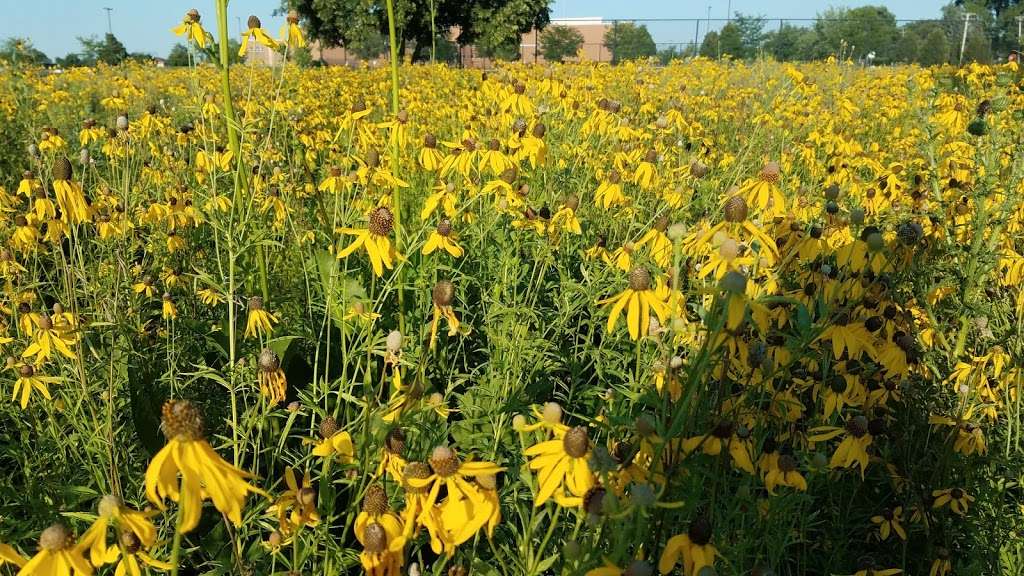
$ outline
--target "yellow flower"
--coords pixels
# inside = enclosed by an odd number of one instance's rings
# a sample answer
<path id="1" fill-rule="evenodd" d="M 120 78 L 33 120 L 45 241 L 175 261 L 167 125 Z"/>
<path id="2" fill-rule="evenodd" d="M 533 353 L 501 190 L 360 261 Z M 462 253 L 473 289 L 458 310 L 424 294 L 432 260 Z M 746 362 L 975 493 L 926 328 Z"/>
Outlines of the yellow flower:
<path id="1" fill-rule="evenodd" d="M 208 287 L 196 291 L 197 295 L 203 303 L 209 306 L 215 306 L 225 301 L 225 299 L 221 293 L 212 288 Z"/>
<path id="2" fill-rule="evenodd" d="M 748 180 L 740 189 L 740 193 L 745 195 L 745 199 L 747 203 L 763 213 L 766 219 L 778 214 L 785 214 L 786 210 L 785 199 L 778 185 L 781 172 L 779 164 L 775 162 L 768 162 L 763 167 L 757 179 Z"/>
<path id="3" fill-rule="evenodd" d="M 10 563 L 22 568 L 27 561 L 11 546 L 0 542 L 0 566 L 4 563 Z"/>
<path id="4" fill-rule="evenodd" d="M 197 526 L 202 512 L 202 501 L 207 498 L 211 499 L 215 507 L 238 527 L 242 521 L 242 511 L 248 492 L 264 493 L 246 482 L 252 475 L 222 460 L 204 438 L 203 424 L 200 412 L 192 403 L 184 400 L 168 400 L 162 408 L 162 427 L 168 442 L 152 459 L 145 476 L 146 495 L 152 503 L 162 509 L 167 498 L 179 503 L 181 532 L 189 532 Z"/>
<path id="5" fill-rule="evenodd" d="M 721 454 L 723 448 L 727 449 L 735 466 L 751 474 L 755 473 L 750 453 L 749 438 L 750 434 L 749 429 L 744 426 L 728 420 L 722 420 L 715 427 L 711 433 L 690 438 L 683 442 L 683 451 L 688 454 L 699 448 L 707 455 L 716 456 Z"/>
<path id="6" fill-rule="evenodd" d="M 871 522 L 879 526 L 879 534 L 882 540 L 887 540 L 891 532 L 895 532 L 902 540 L 906 540 L 907 536 L 905 531 L 901 524 L 903 507 L 898 507 L 892 508 L 888 508 L 880 515 L 876 515 L 871 518 Z"/>
<path id="7" fill-rule="evenodd" d="M 529 468 L 537 473 L 537 491 L 535 495 L 535 508 L 540 506 L 553 497 L 558 504 L 565 507 L 576 507 L 582 505 L 584 496 L 595 486 L 594 476 L 589 466 L 591 448 L 587 429 L 581 426 L 567 430 L 562 437 L 538 443 L 524 451 L 524 455 L 530 458 Z"/>
<path id="8" fill-rule="evenodd" d="M 242 33 L 242 41 L 238 53 L 238 57 L 244 57 L 247 51 L 250 39 L 254 38 L 259 43 L 273 50 L 277 50 L 277 42 L 272 38 L 262 29 L 260 19 L 254 15 L 250 15 L 247 21 L 248 29 Z"/>
<path id="9" fill-rule="evenodd" d="M 54 349 L 69 359 L 77 359 L 76 354 L 68 347 L 77 343 L 78 339 L 73 327 L 58 326 L 54 324 L 53 319 L 49 316 L 44 314 L 37 317 L 36 324 L 36 329 L 33 333 L 33 341 L 22 354 L 22 358 L 34 357 L 37 366 L 43 363 L 50 358 Z"/>
<path id="10" fill-rule="evenodd" d="M 315 527 L 320 523 L 320 516 L 316 507 L 317 493 L 313 486 L 308 469 L 304 474 L 301 483 L 298 482 L 292 468 L 286 466 L 285 473 L 285 481 L 287 488 L 269 509 L 267 513 L 276 514 L 280 531 L 285 535 L 289 535 L 305 526 Z"/>
<path id="11" fill-rule="evenodd" d="M 108 530 L 112 525 L 124 541 L 124 534 L 131 533 L 137 542 L 148 549 L 154 545 L 157 535 L 156 528 L 149 519 L 155 512 L 146 513 L 133 510 L 124 505 L 119 497 L 112 495 L 106 495 L 100 500 L 97 519 L 83 535 L 79 542 L 79 548 L 89 551 L 89 557 L 93 566 L 98 567 L 115 561 L 120 553 L 117 545 L 109 546 L 107 540 Z"/>
<path id="12" fill-rule="evenodd" d="M 350 463 L 354 456 L 354 447 L 351 436 L 347 431 L 339 431 L 337 421 L 332 417 L 326 417 L 319 426 L 319 432 L 322 438 L 319 442 L 311 440 L 315 445 L 312 454 L 322 458 L 333 458 L 344 464 Z"/>
<path id="13" fill-rule="evenodd" d="M 74 536 L 63 524 L 54 524 L 42 532 L 39 539 L 39 552 L 21 567 L 18 576 L 89 576 L 93 575 L 93 569 L 88 561 L 82 554 L 82 549 L 76 546 Z"/>
<path id="14" fill-rule="evenodd" d="M 360 247 L 365 248 L 375 275 L 381 278 L 384 268 L 392 269 L 394 260 L 398 257 L 388 237 L 394 225 L 394 218 L 390 209 L 380 206 L 370 213 L 368 229 L 339 228 L 336 232 L 357 237 L 348 246 L 337 253 L 337 259 L 345 258 Z"/>
<path id="15" fill-rule="evenodd" d="M 945 548 L 940 547 L 936 551 L 936 558 L 932 564 L 929 572 L 929 576 L 946 576 L 952 572 L 952 564 L 950 558 L 949 551 Z"/>
<path id="16" fill-rule="evenodd" d="M 282 26 L 280 32 L 281 42 L 287 45 L 289 49 L 293 51 L 297 49 L 305 47 L 306 43 L 301 29 L 298 24 L 299 20 L 299 16 L 295 10 L 290 10 L 286 18 L 286 24 Z"/>
<path id="17" fill-rule="evenodd" d="M 405 481 L 404 477 L 405 471 L 408 465 L 403 456 L 406 438 L 404 431 L 400 428 L 396 427 L 389 430 L 385 437 L 385 441 L 381 451 L 381 459 L 376 470 L 375 477 L 379 477 L 386 472 L 396 482 L 401 484 Z M 426 478 L 429 474 L 422 477 Z"/>
<path id="18" fill-rule="evenodd" d="M 447 318 L 448 324 L 448 335 L 451 336 L 458 334 L 460 323 L 451 305 L 454 299 L 454 285 L 449 281 L 444 280 L 437 282 L 432 290 L 433 314 L 433 319 L 431 325 L 430 348 L 433 349 L 436 343 L 437 330 L 441 317 Z"/>
<path id="19" fill-rule="evenodd" d="M 287 381 L 281 366 L 279 357 L 274 351 L 265 347 L 258 356 L 258 377 L 261 394 L 272 404 L 278 404 L 285 399 L 287 388 Z"/>
<path id="20" fill-rule="evenodd" d="M 429 172 L 436 172 L 440 167 L 443 160 L 443 157 L 437 149 L 437 138 L 432 134 L 429 133 L 424 136 L 424 142 L 418 156 L 418 162 L 423 169 Z M 426 205 L 423 210 L 427 211 Z M 430 212 L 434 209 L 430 207 Z"/>
<path id="21" fill-rule="evenodd" d="M 676 564 L 682 564 L 684 576 L 698 576 L 702 568 L 708 566 L 713 567 L 718 552 L 714 545 L 710 544 L 712 533 L 712 525 L 702 515 L 691 522 L 687 533 L 674 536 L 668 540 L 660 558 L 658 568 L 661 573 L 666 574 L 670 572 Z"/>
<path id="22" fill-rule="evenodd" d="M 475 484 L 468 483 L 467 478 L 488 474 L 494 475 L 505 470 L 491 462 L 478 461 L 474 462 L 461 462 L 455 451 L 446 446 L 438 446 L 432 452 L 428 460 L 432 473 L 425 478 L 405 478 L 406 482 L 411 486 L 418 489 L 429 488 L 428 495 L 423 504 L 425 515 L 437 501 L 441 487 L 446 487 L 448 499 L 467 500 L 485 507 L 484 498 Z"/>
<path id="23" fill-rule="evenodd" d="M 869 461 L 867 449 L 873 442 L 873 437 L 870 431 L 871 425 L 865 417 L 861 415 L 849 417 L 844 428 L 823 426 L 810 429 L 809 440 L 813 442 L 825 441 L 845 433 L 845 437 L 837 448 L 830 461 L 830 468 L 847 468 L 855 465 L 859 465 L 862 477 Z"/>
<path id="24" fill-rule="evenodd" d="M 439 223 L 434 231 L 431 232 L 422 249 L 422 255 L 428 255 L 440 248 L 456 258 L 460 257 L 464 254 L 464 250 L 459 246 L 452 235 L 452 230 L 451 221 L 447 218 L 443 218 Z"/>
<path id="25" fill-rule="evenodd" d="M 606 179 L 601 182 L 595 192 L 594 199 L 595 204 L 600 206 L 607 210 L 613 207 L 625 205 L 629 203 L 630 199 L 623 195 L 622 191 L 621 178 L 619 172 L 613 170 Z"/>
<path id="26" fill-rule="evenodd" d="M 181 24 L 172 29 L 173 33 L 178 36 L 185 35 L 188 41 L 193 41 L 201 48 L 205 48 L 206 44 L 206 32 L 200 24 L 200 13 L 195 9 L 191 9 L 186 13 Z"/>
<path id="27" fill-rule="evenodd" d="M 372 484 L 367 489 L 363 499 L 362 510 L 356 519 L 354 527 L 355 535 L 364 548 L 360 555 L 361 563 L 368 576 L 400 576 L 404 560 L 403 551 L 406 539 L 401 518 L 391 511 L 383 488 L 377 484 Z"/>
<path id="28" fill-rule="evenodd" d="M 112 558 L 111 562 L 116 561 L 120 556 L 120 561 L 115 568 L 114 576 L 143 576 L 142 565 L 163 571 L 173 570 L 174 565 L 168 562 L 158 561 L 144 552 L 142 544 L 133 532 L 121 532 L 120 537 L 120 547 L 110 547 Z"/>
<path id="29" fill-rule="evenodd" d="M 773 459 L 768 465 L 768 470 L 764 477 L 765 484 L 766 488 L 770 494 L 775 494 L 775 488 L 780 485 L 794 488 L 801 491 L 807 491 L 807 484 L 805 479 L 797 468 L 796 460 L 790 455 L 786 454 L 782 454 Z"/>
<path id="30" fill-rule="evenodd" d="M 44 396 L 47 400 L 51 400 L 52 398 L 47 385 L 61 381 L 59 377 L 46 376 L 38 374 L 33 366 L 29 364 L 13 365 L 12 367 L 17 371 L 18 375 L 13 387 L 12 400 L 17 400 L 20 391 L 21 398 L 20 403 L 21 409 L 26 409 L 28 405 L 29 399 L 32 391 L 36 390 Z"/>
<path id="31" fill-rule="evenodd" d="M 177 318 L 177 307 L 174 302 L 174 300 L 170 293 L 164 292 L 162 299 L 162 318 L 165 320 L 173 320 Z"/>
<path id="32" fill-rule="evenodd" d="M 273 324 L 278 322 L 276 316 L 264 309 L 263 297 L 253 296 L 248 300 L 248 315 L 245 334 L 245 338 L 264 337 L 269 337 L 273 331 Z"/>
<path id="33" fill-rule="evenodd" d="M 607 325 L 607 332 L 612 333 L 623 309 L 627 309 L 627 326 L 631 339 L 636 340 L 647 334 L 650 324 L 650 318 L 652 310 L 660 322 L 664 323 L 668 315 L 668 309 L 665 303 L 651 288 L 651 280 L 650 273 L 642 267 L 632 269 L 629 274 L 629 286 L 620 294 L 598 302 L 598 306 L 615 302 L 611 308 Z"/>
<path id="34" fill-rule="evenodd" d="M 969 504 L 976 499 L 972 496 L 968 495 L 962 488 L 946 489 L 936 490 L 932 492 L 933 502 L 933 508 L 939 508 L 948 505 L 951 510 L 955 513 L 962 516 L 967 512 Z"/>
<path id="35" fill-rule="evenodd" d="M 70 161 L 64 156 L 60 156 L 55 162 L 53 168 L 53 186 L 57 201 L 64 219 L 71 225 L 79 224 L 89 220 L 89 208 L 86 203 L 84 194 L 80 185 L 72 180 L 72 167 Z"/>

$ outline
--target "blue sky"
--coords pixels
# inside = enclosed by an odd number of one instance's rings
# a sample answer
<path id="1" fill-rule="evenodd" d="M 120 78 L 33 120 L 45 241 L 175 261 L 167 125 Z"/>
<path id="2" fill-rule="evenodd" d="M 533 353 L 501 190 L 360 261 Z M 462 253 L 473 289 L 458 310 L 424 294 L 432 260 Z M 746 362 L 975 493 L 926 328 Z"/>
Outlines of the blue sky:
<path id="1" fill-rule="evenodd" d="M 214 19 L 214 0 L 0 0 L 0 38 L 26 36 L 32 39 L 36 47 L 53 57 L 79 50 L 77 36 L 102 35 L 107 31 L 107 13 L 103 7 L 110 7 L 113 31 L 129 50 L 165 56 L 177 40 L 170 31 L 188 9 L 194 7 L 201 11 L 207 24 L 212 26 Z M 762 0 L 636 0 L 629 2 L 618 0 L 554 0 L 552 17 L 598 16 L 608 19 L 649 18 L 706 18 L 710 5 L 712 19 L 726 17 L 730 3 L 733 12 L 762 15 L 773 18 L 813 18 L 815 14 L 831 6 L 857 6 L 870 3 L 886 5 L 899 19 L 936 18 L 947 0 L 853 1 L 774 0 L 768 3 Z M 236 33 L 250 13 L 258 15 L 275 36 L 284 19 L 269 16 L 280 0 L 234 0 L 230 6 L 232 32 Z M 693 22 L 647 24 L 658 43 L 692 42 L 696 33 L 703 34 L 706 24 L 696 31 Z M 721 26 L 712 20 L 712 27 Z"/>

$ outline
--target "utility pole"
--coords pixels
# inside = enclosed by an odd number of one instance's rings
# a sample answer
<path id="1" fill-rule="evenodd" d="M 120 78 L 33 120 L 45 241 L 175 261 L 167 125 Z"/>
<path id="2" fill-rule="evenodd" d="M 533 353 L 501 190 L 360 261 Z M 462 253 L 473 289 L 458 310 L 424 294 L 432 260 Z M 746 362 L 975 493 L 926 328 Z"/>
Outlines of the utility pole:
<path id="1" fill-rule="evenodd" d="M 967 34 L 971 18 L 975 16 L 972 12 L 966 12 L 964 15 L 964 23 L 961 46 L 960 48 L 959 65 L 963 65 L 963 59 L 966 43 Z"/>
<path id="2" fill-rule="evenodd" d="M 112 28 L 111 13 L 113 9 L 114 8 L 108 7 L 104 7 L 103 9 L 107 12 L 108 28 L 108 34 L 112 35 Z"/>
<path id="3" fill-rule="evenodd" d="M 1018 44 L 1020 45 L 1022 42 L 1022 21 L 1024 21 L 1024 15 L 1017 15 L 1016 19 L 1018 26 Z"/>

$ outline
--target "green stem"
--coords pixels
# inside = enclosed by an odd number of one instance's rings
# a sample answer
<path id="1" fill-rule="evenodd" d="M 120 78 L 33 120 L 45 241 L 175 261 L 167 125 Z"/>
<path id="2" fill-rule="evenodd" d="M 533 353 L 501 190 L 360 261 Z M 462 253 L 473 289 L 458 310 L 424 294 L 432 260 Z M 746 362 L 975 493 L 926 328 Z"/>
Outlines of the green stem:
<path id="1" fill-rule="evenodd" d="M 240 145 L 237 124 L 231 95 L 229 69 L 230 65 L 229 38 L 227 12 L 228 0 L 217 0 L 216 7 L 218 28 L 221 69 L 221 85 L 225 117 L 227 125 L 230 148 L 237 162 L 240 158 Z"/>
<path id="2" fill-rule="evenodd" d="M 392 120 L 397 123 L 400 105 L 399 99 L 398 47 L 393 4 L 393 0 L 386 0 L 389 30 L 391 69 L 391 80 Z M 392 202 L 394 215 L 395 249 L 400 255 L 402 250 L 402 206 L 399 186 L 395 185 L 392 190 Z M 399 330 L 405 333 L 404 310 L 404 286 L 402 280 L 404 266 L 399 265 L 397 289 L 399 316 Z M 392 138 L 391 155 L 393 176 L 399 177 L 399 154 L 397 138 Z M 395 131 L 400 128 L 396 124 Z"/>
<path id="3" fill-rule="evenodd" d="M 180 564 L 181 548 L 181 543 L 183 534 L 182 529 L 184 514 L 183 512 L 184 500 L 182 498 L 177 510 L 177 515 L 175 531 L 173 538 L 170 561 L 172 565 L 171 576 L 178 576 Z"/>

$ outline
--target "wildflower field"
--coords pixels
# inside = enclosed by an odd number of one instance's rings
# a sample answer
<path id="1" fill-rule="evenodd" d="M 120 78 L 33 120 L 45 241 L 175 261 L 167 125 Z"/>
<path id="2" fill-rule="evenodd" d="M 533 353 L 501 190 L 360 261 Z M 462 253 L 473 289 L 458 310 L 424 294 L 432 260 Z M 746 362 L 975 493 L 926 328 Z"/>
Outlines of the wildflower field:
<path id="1" fill-rule="evenodd" d="M 486 72 L 427 65 L 374 69 L 202 66 L 173 70 L 135 65 L 64 70 L 0 68 L 0 340 L 6 361 L 0 388 L 0 574 L 480 575 L 983 575 L 1024 573 L 1021 411 L 1024 250 L 1024 80 L 1015 66 L 865 68 L 834 61 L 798 65 L 697 60 L 670 64 L 504 66 Z"/>

